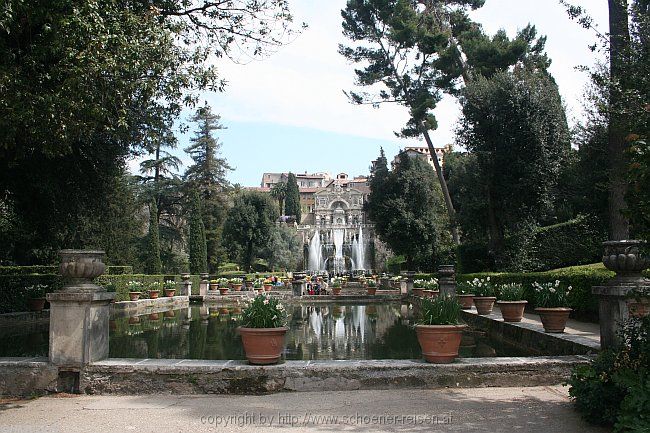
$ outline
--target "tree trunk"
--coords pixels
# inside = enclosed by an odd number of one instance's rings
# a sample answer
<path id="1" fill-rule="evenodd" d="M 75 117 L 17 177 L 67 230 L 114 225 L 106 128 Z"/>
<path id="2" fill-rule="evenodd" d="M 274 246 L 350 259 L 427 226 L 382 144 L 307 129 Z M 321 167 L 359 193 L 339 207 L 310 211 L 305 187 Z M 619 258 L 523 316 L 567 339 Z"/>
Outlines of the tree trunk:
<path id="1" fill-rule="evenodd" d="M 432 158 L 437 176 L 440 183 L 444 198 L 447 211 L 450 221 L 451 231 L 454 243 L 457 247 L 461 244 L 456 222 L 456 214 L 442 170 L 437 158 L 437 155 L 431 139 L 427 130 L 425 128 L 422 133 L 428 146 L 430 154 Z"/>
<path id="2" fill-rule="evenodd" d="M 627 7 L 627 0 L 608 0 L 609 10 L 610 40 L 610 76 L 611 80 L 609 97 L 610 113 L 608 129 L 608 154 L 610 160 L 609 183 L 609 207 L 610 239 L 615 240 L 629 239 L 629 221 L 622 213 L 626 208 L 625 195 L 627 187 L 626 177 L 627 167 L 625 159 L 626 138 L 627 132 L 625 115 L 623 113 L 623 93 L 626 87 L 625 66 L 629 54 L 630 42 Z"/>

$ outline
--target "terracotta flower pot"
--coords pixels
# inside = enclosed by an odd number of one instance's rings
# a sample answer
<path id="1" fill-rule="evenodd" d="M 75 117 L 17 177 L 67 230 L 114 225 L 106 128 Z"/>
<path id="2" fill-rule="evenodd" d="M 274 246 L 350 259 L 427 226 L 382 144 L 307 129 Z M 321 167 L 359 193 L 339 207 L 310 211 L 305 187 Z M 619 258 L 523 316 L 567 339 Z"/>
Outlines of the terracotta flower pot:
<path id="1" fill-rule="evenodd" d="M 341 293 L 342 288 L 340 287 L 335 287 L 337 288 L 332 288 L 332 294 L 335 296 L 339 296 Z"/>
<path id="2" fill-rule="evenodd" d="M 219 287 L 217 283 L 210 283 L 209 286 L 209 290 L 212 291 L 217 291 Z"/>
<path id="3" fill-rule="evenodd" d="M 507 322 L 521 322 L 524 312 L 527 301 L 523 300 L 524 301 L 497 301 L 500 310 L 504 321 Z"/>
<path id="4" fill-rule="evenodd" d="M 175 294 L 176 289 L 164 289 L 165 295 L 167 297 L 173 297 Z"/>
<path id="5" fill-rule="evenodd" d="M 223 307 L 219 309 L 220 316 L 221 315 L 229 315 L 230 313 L 229 309 L 225 307 Z"/>
<path id="6" fill-rule="evenodd" d="M 416 330 L 418 341 L 422 350 L 422 353 L 426 361 L 432 363 L 451 363 L 457 357 L 463 330 L 468 326 L 464 325 L 417 325 Z"/>
<path id="7" fill-rule="evenodd" d="M 176 316 L 176 312 L 173 310 L 169 310 L 165 312 L 164 315 L 165 318 L 174 318 Z"/>
<path id="8" fill-rule="evenodd" d="M 221 295 L 226 295 L 229 290 L 229 288 L 227 287 L 219 287 L 219 291 Z"/>
<path id="9" fill-rule="evenodd" d="M 242 285 L 243 284 L 233 284 L 232 287 L 233 285 L 233 290 L 236 291 L 241 291 Z"/>
<path id="10" fill-rule="evenodd" d="M 245 353 L 248 360 L 251 364 L 261 365 L 278 363 L 284 349 L 285 335 L 288 329 L 287 327 L 269 328 L 250 328 L 240 327 L 239 329 Z"/>
<path id="11" fill-rule="evenodd" d="M 367 294 L 370 295 L 375 295 L 376 293 L 376 289 L 377 291 L 376 287 L 368 287 L 367 290 Z"/>
<path id="12" fill-rule="evenodd" d="M 563 333 L 572 308 L 563 307 L 551 308 L 543 308 L 539 307 L 534 309 L 540 316 L 545 332 L 550 333 Z"/>
<path id="13" fill-rule="evenodd" d="M 155 321 L 159 320 L 160 316 L 160 314 L 158 313 L 150 313 L 148 316 L 149 320 Z"/>
<path id="14" fill-rule="evenodd" d="M 264 290 L 264 288 L 262 287 L 258 287 L 260 288 L 255 288 L 255 291 L 258 293 L 256 294 L 261 294 Z"/>
<path id="15" fill-rule="evenodd" d="M 158 290 L 150 290 L 149 293 L 149 298 L 152 299 L 157 299 L 159 296 L 160 291 Z"/>
<path id="16" fill-rule="evenodd" d="M 456 296 L 460 304 L 462 309 L 470 309 L 473 305 L 473 301 L 474 295 L 472 294 L 458 294 Z"/>
<path id="17" fill-rule="evenodd" d="M 42 311 L 44 308 L 45 303 L 46 299 L 44 298 L 29 298 L 27 302 L 29 311 L 38 312 Z"/>
<path id="18" fill-rule="evenodd" d="M 269 284 L 264 284 L 264 289 L 266 292 L 270 292 L 273 286 Z"/>
<path id="19" fill-rule="evenodd" d="M 497 297 L 473 297 L 473 301 L 479 315 L 488 315 L 492 313 L 493 307 Z"/>
<path id="20" fill-rule="evenodd" d="M 129 292 L 129 297 L 131 301 L 135 301 L 139 300 L 140 294 L 141 296 L 141 292 Z"/>
<path id="21" fill-rule="evenodd" d="M 412 294 L 415 296 L 419 297 L 423 297 L 424 295 L 424 289 L 422 288 L 413 288 L 412 290 Z"/>
<path id="22" fill-rule="evenodd" d="M 129 317 L 128 322 L 128 324 L 132 325 L 139 324 L 140 322 L 140 317 L 136 316 L 131 316 L 133 317 Z"/>

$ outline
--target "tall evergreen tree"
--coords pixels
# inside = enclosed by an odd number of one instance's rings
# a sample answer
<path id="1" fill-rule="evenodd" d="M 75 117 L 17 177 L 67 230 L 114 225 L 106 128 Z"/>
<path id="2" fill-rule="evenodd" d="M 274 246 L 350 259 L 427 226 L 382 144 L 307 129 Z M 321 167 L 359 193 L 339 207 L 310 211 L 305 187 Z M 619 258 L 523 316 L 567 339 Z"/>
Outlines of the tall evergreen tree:
<path id="1" fill-rule="evenodd" d="M 195 274 L 205 273 L 208 269 L 207 262 L 207 248 L 205 232 L 205 227 L 202 218 L 201 200 L 198 192 L 193 192 L 191 200 L 191 213 L 189 217 L 190 222 L 189 229 L 189 239 L 188 243 L 189 257 L 189 263 L 190 273 Z"/>
<path id="2" fill-rule="evenodd" d="M 160 255 L 160 250 L 159 229 L 157 208 L 155 199 L 151 201 L 149 208 L 149 227 L 147 239 L 147 245 L 145 253 L 145 271 L 149 274 L 158 275 L 162 273 L 162 265 Z"/>
<path id="3" fill-rule="evenodd" d="M 207 105 L 197 110 L 191 120 L 198 125 L 195 134 L 190 140 L 192 144 L 186 150 L 195 163 L 186 170 L 185 177 L 188 189 L 199 192 L 201 197 L 202 207 L 202 218 L 205 225 L 205 234 L 207 242 L 207 251 L 208 267 L 210 272 L 217 273 L 219 264 L 223 261 L 225 252 L 222 247 L 221 238 L 221 230 L 228 204 L 226 194 L 229 187 L 229 183 L 226 178 L 227 172 L 232 169 L 228 164 L 225 158 L 219 156 L 221 144 L 214 135 L 215 132 L 225 128 L 220 122 L 220 116 L 212 113 L 211 108 Z"/>
<path id="4" fill-rule="evenodd" d="M 301 214 L 300 195 L 299 188 L 297 182 L 296 176 L 290 172 L 288 176 L 286 187 L 285 210 L 286 215 L 291 216 L 295 216 L 297 223 L 300 224 L 301 220 Z"/>
<path id="5" fill-rule="evenodd" d="M 284 215 L 284 201 L 286 197 L 287 191 L 287 182 L 279 182 L 274 184 L 270 191 L 271 196 L 277 200 L 279 209 L 280 215 Z"/>

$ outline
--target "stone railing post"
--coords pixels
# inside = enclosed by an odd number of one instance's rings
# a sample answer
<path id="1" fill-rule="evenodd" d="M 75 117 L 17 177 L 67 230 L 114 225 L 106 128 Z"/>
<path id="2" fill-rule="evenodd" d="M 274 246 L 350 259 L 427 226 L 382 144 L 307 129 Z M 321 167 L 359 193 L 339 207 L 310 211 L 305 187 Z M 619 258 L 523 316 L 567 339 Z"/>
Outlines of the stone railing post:
<path id="1" fill-rule="evenodd" d="M 413 271 L 406 271 L 402 274 L 407 277 L 406 283 L 406 287 L 404 287 L 401 283 L 400 286 L 400 290 L 401 294 L 411 294 L 413 290 L 414 284 L 414 278 L 415 272 Z"/>
<path id="2" fill-rule="evenodd" d="M 650 293 L 650 280 L 643 277 L 642 272 L 650 267 L 650 257 L 644 256 L 641 249 L 646 243 L 638 240 L 624 240 L 620 241 L 610 241 L 604 242 L 603 264 L 610 270 L 616 272 L 616 276 L 604 286 L 594 286 L 591 292 L 599 297 L 599 317 L 601 348 L 606 349 L 615 347 L 620 343 L 618 334 L 621 328 L 622 323 L 630 318 L 630 306 L 635 300 L 630 298 L 632 293 Z"/>
<path id="3" fill-rule="evenodd" d="M 192 283 L 190 274 L 188 273 L 182 273 L 181 276 L 182 284 L 180 292 L 181 292 L 181 295 L 186 296 L 191 296 L 192 287 Z"/>
<path id="4" fill-rule="evenodd" d="M 438 273 L 439 277 L 438 281 L 440 293 L 442 296 L 443 294 L 455 296 L 456 294 L 456 290 L 455 269 L 454 265 L 441 265 L 438 269 Z"/>
<path id="5" fill-rule="evenodd" d="M 291 285 L 292 283 L 292 295 L 295 296 L 302 296 L 304 290 L 305 280 L 301 279 L 293 279 Z"/>
<path id="6" fill-rule="evenodd" d="M 109 357 L 109 334 L 110 302 L 115 298 L 115 293 L 106 292 L 104 288 L 93 284 L 92 279 L 103 274 L 105 270 L 103 260 L 105 255 L 103 251 L 70 250 L 61 250 L 60 274 L 67 280 L 65 286 L 59 291 L 47 294 L 47 299 L 50 303 L 49 354 L 50 362 L 57 366 L 70 369 L 78 369 L 85 365 Z"/>
<path id="7" fill-rule="evenodd" d="M 199 295 L 204 296 L 208 295 L 209 283 L 209 274 L 205 273 L 201 273 L 203 274 L 200 274 L 200 278 L 201 278 L 199 286 Z"/>

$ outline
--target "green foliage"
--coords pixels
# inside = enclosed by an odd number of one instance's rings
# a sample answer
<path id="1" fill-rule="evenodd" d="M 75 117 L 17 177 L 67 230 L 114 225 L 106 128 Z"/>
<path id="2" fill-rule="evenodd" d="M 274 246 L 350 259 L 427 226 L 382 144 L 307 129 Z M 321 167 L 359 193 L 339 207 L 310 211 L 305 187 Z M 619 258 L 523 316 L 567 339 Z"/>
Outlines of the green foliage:
<path id="1" fill-rule="evenodd" d="M 295 216 L 297 222 L 300 223 L 301 219 L 300 195 L 296 177 L 291 171 L 288 175 L 286 186 L 285 209 L 285 214 L 289 216 Z"/>
<path id="2" fill-rule="evenodd" d="M 437 237 L 436 222 L 445 213 L 439 185 L 431 166 L 417 158 L 411 158 L 401 153 L 398 164 L 390 171 L 376 165 L 370 181 L 370 193 L 366 205 L 369 218 L 374 222 L 376 232 L 380 239 L 387 244 L 394 253 L 405 257 L 407 269 L 430 269 L 434 266 L 435 245 Z"/>
<path id="3" fill-rule="evenodd" d="M 270 195 L 278 201 L 278 208 L 281 215 L 285 215 L 284 208 L 284 201 L 286 197 L 287 193 L 287 182 L 279 182 L 274 184 L 270 191 Z"/>
<path id="4" fill-rule="evenodd" d="M 386 261 L 386 267 L 389 272 L 393 274 L 399 274 L 402 270 L 406 270 L 405 267 L 406 263 L 406 259 L 403 255 L 393 256 L 389 257 Z"/>
<path id="5" fill-rule="evenodd" d="M 483 278 L 474 278 L 465 282 L 467 289 L 471 293 L 478 297 L 494 297 L 496 294 L 495 289 L 490 276 Z"/>
<path id="6" fill-rule="evenodd" d="M 226 175 L 232 169 L 224 158 L 220 156 L 221 142 L 214 136 L 215 132 L 226 128 L 220 123 L 220 116 L 212 113 L 211 109 L 207 104 L 203 107 L 199 108 L 191 119 L 198 126 L 195 134 L 190 140 L 192 144 L 185 150 L 195 162 L 185 172 L 186 187 L 200 194 L 202 209 L 201 214 L 205 229 L 208 268 L 209 272 L 216 272 L 224 256 L 221 239 L 221 227 L 226 214 L 227 202 L 225 192 L 229 187 Z"/>
<path id="7" fill-rule="evenodd" d="M 286 311 L 284 307 L 278 299 L 269 297 L 263 294 L 255 297 L 247 307 L 242 311 L 242 327 L 257 328 L 271 328 L 286 326 L 287 316 Z"/>
<path id="8" fill-rule="evenodd" d="M 622 345 L 618 349 L 604 351 L 588 365 L 576 368 L 569 379 L 569 394 L 576 403 L 576 407 L 587 421 L 597 424 L 614 426 L 616 432 L 645 432 L 650 430 L 650 417 L 647 410 L 650 402 L 650 315 L 644 318 L 628 320 L 623 326 L 621 335 Z"/>
<path id="9" fill-rule="evenodd" d="M 244 270 L 250 269 L 256 257 L 262 257 L 265 249 L 269 247 L 272 232 L 278 217 L 278 211 L 276 205 L 268 195 L 253 191 L 243 191 L 235 197 L 233 207 L 228 211 L 223 230 L 223 238 L 224 246 L 229 252 L 231 258 L 236 258 Z"/>
<path id="10" fill-rule="evenodd" d="M 207 250 L 205 234 L 205 229 L 202 218 L 201 203 L 198 193 L 194 192 L 192 195 L 192 208 L 190 216 L 189 238 L 188 242 L 189 258 L 189 265 L 190 273 L 194 274 L 198 274 L 207 272 Z"/>
<path id="11" fill-rule="evenodd" d="M 507 263 L 505 238 L 508 234 L 515 238 L 521 231 L 523 240 L 528 239 L 527 232 L 537 226 L 554 219 L 556 191 L 561 170 L 570 147 L 569 134 L 566 117 L 557 86 L 552 78 L 545 72 L 519 71 L 514 73 L 500 72 L 488 79 L 479 77 L 464 89 L 461 100 L 463 115 L 459 137 L 462 144 L 476 156 L 481 179 L 479 184 L 485 185 L 484 196 L 487 218 L 482 221 L 497 267 Z"/>
<path id="12" fill-rule="evenodd" d="M 496 290 L 498 300 L 503 301 L 519 301 L 524 300 L 524 288 L 521 284 L 513 283 L 499 285 Z"/>
<path id="13" fill-rule="evenodd" d="M 279 270 L 294 271 L 302 268 L 303 247 L 302 240 L 294 228 L 283 224 L 273 226 L 271 229 L 269 242 L 267 247 L 263 253 L 263 257 L 268 261 L 268 268 L 275 270 Z"/>
<path id="14" fill-rule="evenodd" d="M 162 263 L 160 257 L 160 244 L 159 233 L 158 216 L 156 201 L 152 200 L 149 207 L 149 212 L 150 216 L 149 221 L 149 227 L 147 241 L 146 258 L 144 264 L 145 271 L 150 274 L 160 274 L 162 271 Z"/>
<path id="15" fill-rule="evenodd" d="M 420 309 L 417 323 L 421 325 L 459 325 L 461 306 L 454 296 L 442 295 L 432 299 L 423 297 L 420 301 Z"/>
<path id="16" fill-rule="evenodd" d="M 40 294 L 42 294 L 56 290 L 62 286 L 62 280 L 59 275 L 51 274 L 29 275 L 24 274 L 22 275 L 0 275 L 0 314 L 22 311 L 27 311 L 27 301 L 32 295 L 28 289 L 29 287 L 42 286 L 48 287 L 46 289 L 40 290 Z"/>

